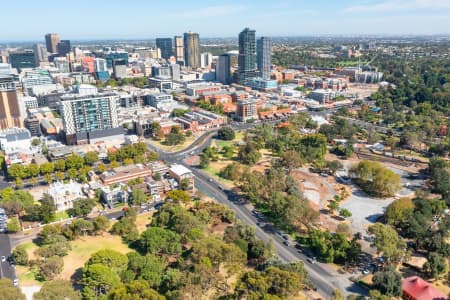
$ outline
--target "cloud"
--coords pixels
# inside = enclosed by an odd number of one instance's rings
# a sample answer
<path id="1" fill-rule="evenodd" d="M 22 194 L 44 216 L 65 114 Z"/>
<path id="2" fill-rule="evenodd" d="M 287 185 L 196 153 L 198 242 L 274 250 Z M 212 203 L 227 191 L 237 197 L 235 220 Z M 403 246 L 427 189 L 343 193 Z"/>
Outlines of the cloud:
<path id="1" fill-rule="evenodd" d="M 184 18 L 199 18 L 214 17 L 230 15 L 244 11 L 245 7 L 241 5 L 222 5 L 220 6 L 212 6 L 194 9 L 187 11 L 177 12 L 171 15 L 175 17 Z"/>
<path id="2" fill-rule="evenodd" d="M 431 9 L 435 10 L 442 9 L 450 9 L 450 0 L 393 0 L 377 3 L 371 3 L 360 5 L 356 5 L 348 7 L 343 9 L 342 12 L 352 13 L 361 12 L 389 12 L 393 11 L 416 10 Z"/>

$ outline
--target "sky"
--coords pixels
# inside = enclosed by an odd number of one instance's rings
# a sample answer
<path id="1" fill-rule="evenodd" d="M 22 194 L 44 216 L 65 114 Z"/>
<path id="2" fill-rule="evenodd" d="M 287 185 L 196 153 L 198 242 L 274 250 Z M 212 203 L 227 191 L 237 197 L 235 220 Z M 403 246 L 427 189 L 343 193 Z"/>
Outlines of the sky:
<path id="1" fill-rule="evenodd" d="M 345 35 L 384 34 L 392 35 L 405 34 L 450 34 L 450 0 L 220 0 L 166 0 L 162 1 L 148 0 L 12 0 L 0 2 L 0 41 L 42 40 L 47 32 L 57 32 L 62 39 L 86 40 L 91 39 L 132 39 L 139 38 L 150 39 L 178 34 L 191 30 L 205 37 L 235 37 L 245 26 L 257 30 L 257 35 L 276 36 Z"/>

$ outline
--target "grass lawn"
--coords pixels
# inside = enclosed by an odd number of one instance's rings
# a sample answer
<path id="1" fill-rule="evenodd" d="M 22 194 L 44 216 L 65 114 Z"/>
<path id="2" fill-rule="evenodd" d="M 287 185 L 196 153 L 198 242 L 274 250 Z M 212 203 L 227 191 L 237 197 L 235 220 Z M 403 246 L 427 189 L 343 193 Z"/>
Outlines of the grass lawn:
<path id="1" fill-rule="evenodd" d="M 68 219 L 69 217 L 69 216 L 66 211 L 63 211 L 55 213 L 54 220 L 57 221 L 65 219 Z"/>
<path id="2" fill-rule="evenodd" d="M 62 272 L 57 278 L 70 280 L 71 276 L 76 272 L 76 270 L 84 266 L 85 262 L 89 259 L 92 254 L 103 249 L 112 249 L 121 253 L 125 254 L 132 251 L 128 246 L 124 244 L 119 236 L 112 235 L 108 233 L 104 233 L 103 235 L 97 236 L 89 236 L 83 237 L 71 242 L 72 249 L 67 256 L 64 257 L 64 268 Z"/>
<path id="3" fill-rule="evenodd" d="M 140 234 L 147 229 L 147 225 L 149 225 L 152 221 L 152 219 L 153 211 L 150 211 L 150 212 L 139 214 L 136 219 L 136 225 L 139 232 L 139 234 Z"/>
<path id="4" fill-rule="evenodd" d="M 241 131 L 236 131 L 235 133 L 235 137 L 233 140 L 229 141 L 219 140 L 217 139 L 215 140 L 217 145 L 221 147 L 227 146 L 234 145 L 238 142 L 242 141 L 244 136 L 244 133 Z"/>
<path id="5" fill-rule="evenodd" d="M 184 143 L 176 145 L 171 146 L 165 145 L 164 146 L 163 141 L 165 140 L 157 141 L 150 139 L 147 140 L 149 143 L 164 151 L 173 152 L 179 151 L 184 149 L 190 146 L 196 139 L 197 138 L 193 135 L 189 137 L 186 137 Z"/>
<path id="6" fill-rule="evenodd" d="M 223 160 L 215 161 L 211 162 L 206 168 L 202 169 L 204 171 L 210 175 L 216 180 L 223 184 L 229 188 L 235 187 L 233 181 L 228 180 L 223 178 L 219 176 L 219 174 L 223 168 L 224 168 L 229 164 L 233 162 L 231 160 L 227 160 L 221 159 Z"/>

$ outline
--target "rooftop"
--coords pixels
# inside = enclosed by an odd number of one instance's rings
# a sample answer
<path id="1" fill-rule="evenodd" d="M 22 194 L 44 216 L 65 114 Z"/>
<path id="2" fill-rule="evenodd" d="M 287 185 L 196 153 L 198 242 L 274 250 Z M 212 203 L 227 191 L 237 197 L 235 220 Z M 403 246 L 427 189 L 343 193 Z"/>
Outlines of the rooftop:
<path id="1" fill-rule="evenodd" d="M 413 277 L 404 278 L 402 281 L 402 291 L 417 300 L 446 300 L 448 299 L 446 295 L 436 289 L 430 284 L 421 278 L 417 276 L 411 276 Z"/>
<path id="2" fill-rule="evenodd" d="M 193 173 L 190 170 L 184 166 L 179 164 L 173 164 L 170 169 L 171 172 L 179 176 L 183 176 L 184 175 Z"/>

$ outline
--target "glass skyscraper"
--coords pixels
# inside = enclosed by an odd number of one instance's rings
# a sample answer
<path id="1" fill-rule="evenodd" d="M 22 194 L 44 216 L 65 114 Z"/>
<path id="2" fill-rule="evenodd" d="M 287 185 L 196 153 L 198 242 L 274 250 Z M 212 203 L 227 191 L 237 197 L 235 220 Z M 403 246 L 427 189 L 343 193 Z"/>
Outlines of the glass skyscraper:
<path id="1" fill-rule="evenodd" d="M 199 68 L 200 66 L 200 54 L 199 35 L 198 33 L 188 32 L 184 34 L 184 51 L 185 65 L 194 69 Z"/>
<path id="2" fill-rule="evenodd" d="M 239 35 L 239 45 L 238 68 L 238 82 L 245 85 L 250 79 L 257 77 L 258 73 L 257 67 L 256 48 L 256 42 L 255 31 L 248 28 L 245 28 Z"/>
<path id="3" fill-rule="evenodd" d="M 266 37 L 262 37 L 257 40 L 257 65 L 260 76 L 264 79 L 270 79 L 271 65 L 271 60 L 272 42 L 270 38 Z"/>
<path id="4" fill-rule="evenodd" d="M 156 47 L 160 49 L 161 53 L 161 57 L 165 59 L 169 59 L 173 54 L 172 38 L 156 38 Z"/>

